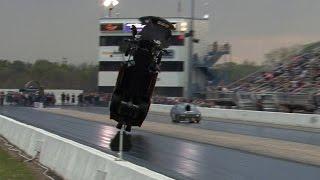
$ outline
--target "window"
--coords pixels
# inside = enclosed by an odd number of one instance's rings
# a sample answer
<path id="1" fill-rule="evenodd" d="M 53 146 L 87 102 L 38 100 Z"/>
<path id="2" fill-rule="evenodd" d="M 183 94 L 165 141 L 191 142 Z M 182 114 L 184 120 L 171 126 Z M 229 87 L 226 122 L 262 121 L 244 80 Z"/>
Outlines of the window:
<path id="1" fill-rule="evenodd" d="M 180 72 L 184 70 L 184 62 L 180 61 L 162 61 L 161 64 L 161 71 L 180 71 Z"/>
<path id="2" fill-rule="evenodd" d="M 155 87 L 153 95 L 167 96 L 172 97 L 182 97 L 183 95 L 183 87 Z M 114 86 L 99 86 L 98 89 L 99 92 L 104 93 L 112 93 L 114 89 Z"/>
<path id="3" fill-rule="evenodd" d="M 161 62 L 161 71 L 164 72 L 182 72 L 184 69 L 184 62 L 180 61 L 165 61 Z M 99 71 L 118 71 L 122 62 L 123 61 L 100 61 L 99 64 Z"/>
<path id="4" fill-rule="evenodd" d="M 119 46 L 121 42 L 122 42 L 126 39 L 128 39 L 132 36 L 100 36 L 100 46 Z"/>
<path id="5" fill-rule="evenodd" d="M 120 61 L 100 61 L 99 64 L 99 71 L 118 71 L 122 62 Z"/>
<path id="6" fill-rule="evenodd" d="M 100 36 L 100 46 L 119 46 L 121 42 L 122 42 L 126 39 L 128 39 L 132 36 Z M 182 35 L 178 35 L 176 36 L 172 36 L 170 40 L 170 46 L 184 46 L 184 36 Z"/>

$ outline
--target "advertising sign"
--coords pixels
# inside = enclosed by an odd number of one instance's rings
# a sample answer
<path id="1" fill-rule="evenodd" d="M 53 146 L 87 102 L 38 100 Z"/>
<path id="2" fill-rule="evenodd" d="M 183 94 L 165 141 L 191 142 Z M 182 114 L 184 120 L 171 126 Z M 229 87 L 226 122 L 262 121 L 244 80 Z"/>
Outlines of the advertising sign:
<path id="1" fill-rule="evenodd" d="M 124 32 L 129 33 L 131 33 L 131 28 L 133 24 L 135 27 L 136 27 L 138 32 L 139 32 L 144 28 L 142 27 L 146 26 L 139 23 L 126 23 L 124 26 Z"/>
<path id="2" fill-rule="evenodd" d="M 101 24 L 100 27 L 101 32 L 113 32 L 122 31 L 123 29 L 123 24 L 121 23 L 103 23 L 105 24 Z"/>

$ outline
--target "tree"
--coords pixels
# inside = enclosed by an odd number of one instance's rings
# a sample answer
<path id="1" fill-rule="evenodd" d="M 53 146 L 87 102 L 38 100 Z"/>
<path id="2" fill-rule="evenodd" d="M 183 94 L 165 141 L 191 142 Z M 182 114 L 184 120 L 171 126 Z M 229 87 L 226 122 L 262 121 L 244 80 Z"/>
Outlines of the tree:
<path id="1" fill-rule="evenodd" d="M 84 64 L 77 66 L 69 64 L 63 63 L 52 62 L 48 60 L 42 59 L 32 64 L 21 61 L 0 60 L 0 88 L 13 88 L 18 89 L 23 87 L 26 82 L 33 80 L 39 81 L 41 85 L 46 88 L 55 89 L 81 89 L 85 90 L 92 91 L 96 90 L 97 84 L 98 65 L 90 65 Z"/>
<path id="2" fill-rule="evenodd" d="M 303 46 L 299 45 L 295 45 L 295 46 L 288 47 L 284 47 L 277 49 L 273 50 L 265 55 L 265 60 L 263 64 L 269 66 L 273 66 L 278 63 L 283 63 L 291 59 L 291 57 L 292 57 L 297 54 L 301 51 Z"/>
<path id="3" fill-rule="evenodd" d="M 229 62 L 217 65 L 214 68 L 215 73 L 216 71 L 216 79 L 221 82 L 223 81 L 226 84 L 236 81 L 244 77 L 261 69 L 264 66 L 255 65 L 255 63 L 253 62 L 244 61 L 246 62 L 239 64 L 233 62 Z"/>

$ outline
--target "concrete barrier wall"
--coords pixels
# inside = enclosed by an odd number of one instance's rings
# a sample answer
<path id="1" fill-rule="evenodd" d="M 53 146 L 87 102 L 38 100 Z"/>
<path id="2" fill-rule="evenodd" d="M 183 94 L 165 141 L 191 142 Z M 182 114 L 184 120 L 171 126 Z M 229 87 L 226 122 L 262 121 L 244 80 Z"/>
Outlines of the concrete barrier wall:
<path id="1" fill-rule="evenodd" d="M 121 161 L 115 161 L 115 157 L 94 149 L 45 131 L 16 121 L 12 119 L 0 115 L 0 135 L 4 137 L 19 148 L 24 151 L 30 156 L 35 157 L 39 151 L 39 161 L 44 165 L 48 167 L 66 179 L 75 180 L 117 180 L 121 179 L 126 180 L 140 180 L 162 179 L 166 180 L 171 178 L 165 176 L 142 167 L 133 164 L 129 162 Z"/>
<path id="2" fill-rule="evenodd" d="M 320 128 L 320 115 L 314 114 L 304 114 L 292 113 L 270 112 L 255 111 L 241 110 L 223 109 L 213 108 L 202 108 L 201 106 L 200 110 L 203 117 L 234 120 L 245 121 L 264 123 L 278 124 L 280 125 L 295 126 L 313 128 Z M 166 105 L 152 104 L 150 110 L 150 111 L 162 113 L 169 113 L 173 105 Z"/>

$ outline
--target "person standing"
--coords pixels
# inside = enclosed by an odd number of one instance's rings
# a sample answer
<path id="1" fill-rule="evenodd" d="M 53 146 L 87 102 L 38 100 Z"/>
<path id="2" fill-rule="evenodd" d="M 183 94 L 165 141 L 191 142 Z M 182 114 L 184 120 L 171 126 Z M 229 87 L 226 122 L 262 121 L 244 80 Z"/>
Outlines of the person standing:
<path id="1" fill-rule="evenodd" d="M 0 92 L 0 106 L 3 106 L 4 104 L 4 99 L 5 97 L 4 92 Z"/>
<path id="2" fill-rule="evenodd" d="M 75 94 L 72 94 L 71 99 L 71 103 L 74 104 L 75 102 Z"/>
<path id="3" fill-rule="evenodd" d="M 65 92 L 62 92 L 61 97 L 61 101 L 62 105 L 64 105 L 66 96 L 64 93 Z"/>
<path id="4" fill-rule="evenodd" d="M 68 93 L 66 96 L 66 100 L 69 105 L 70 102 L 70 95 Z"/>
<path id="5" fill-rule="evenodd" d="M 83 94 L 82 93 L 78 95 L 78 103 L 81 107 L 83 103 Z"/>

